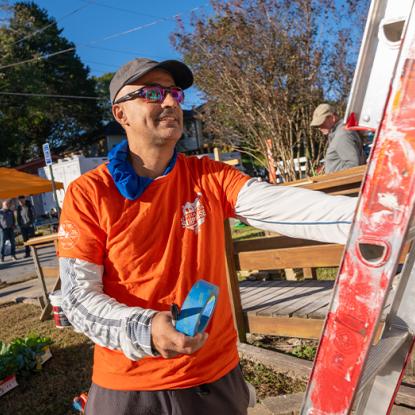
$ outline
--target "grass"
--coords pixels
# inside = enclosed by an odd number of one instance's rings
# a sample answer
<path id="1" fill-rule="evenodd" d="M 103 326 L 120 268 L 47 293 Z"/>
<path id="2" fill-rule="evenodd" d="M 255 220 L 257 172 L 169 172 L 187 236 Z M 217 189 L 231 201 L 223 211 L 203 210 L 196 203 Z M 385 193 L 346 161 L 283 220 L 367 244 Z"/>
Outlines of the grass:
<path id="1" fill-rule="evenodd" d="M 265 236 L 265 233 L 259 229 L 254 227 L 249 226 L 245 226 L 240 228 L 231 227 L 232 237 L 233 240 L 242 240 L 254 238 L 263 237 Z"/>
<path id="2" fill-rule="evenodd" d="M 316 268 L 317 280 L 335 280 L 338 272 L 338 267 L 330 267 L 326 268 Z"/>
<path id="3" fill-rule="evenodd" d="M 294 379 L 282 373 L 280 373 L 268 368 L 260 363 L 250 361 L 245 359 L 241 359 L 241 364 L 244 377 L 249 382 L 256 388 L 257 398 L 262 399 L 268 396 L 275 396 L 284 394 L 288 394 L 305 391 L 306 383 L 300 379 Z"/>
<path id="4" fill-rule="evenodd" d="M 44 364 L 42 371 L 33 374 L 25 378 L 19 376 L 18 381 L 19 386 L 6 394 L 0 397 L 0 414 L 37 415 L 71 415 L 79 413 L 71 409 L 73 398 L 82 392 L 89 389 L 91 376 L 92 352 L 92 343 L 84 336 L 75 332 L 71 329 L 57 329 L 52 320 L 43 322 L 39 321 L 40 310 L 37 306 L 25 304 L 18 304 L 0 308 L 0 341 L 9 342 L 17 337 L 24 337 L 32 333 L 50 337 L 54 342 L 51 347 L 53 357 Z"/>
<path id="5" fill-rule="evenodd" d="M 50 337 L 54 342 L 51 346 L 52 358 L 45 363 L 41 371 L 25 378 L 21 377 L 17 378 L 19 386 L 6 394 L 0 397 L 0 414 L 33 415 L 73 415 L 79 413 L 72 409 L 72 399 L 90 388 L 91 377 L 93 344 L 83 335 L 75 332 L 71 329 L 57 329 L 52 319 L 44 322 L 39 321 L 40 308 L 36 306 L 27 304 L 13 304 L 0 307 L 0 341 L 9 342 L 17 337 L 25 337 L 30 334 L 37 334 Z M 305 385 L 303 381 L 294 379 L 270 369 L 259 363 L 255 363 L 242 359 L 241 364 L 245 377 L 256 387 L 258 396 L 261 399 L 267 396 L 275 396 L 304 390 Z"/>

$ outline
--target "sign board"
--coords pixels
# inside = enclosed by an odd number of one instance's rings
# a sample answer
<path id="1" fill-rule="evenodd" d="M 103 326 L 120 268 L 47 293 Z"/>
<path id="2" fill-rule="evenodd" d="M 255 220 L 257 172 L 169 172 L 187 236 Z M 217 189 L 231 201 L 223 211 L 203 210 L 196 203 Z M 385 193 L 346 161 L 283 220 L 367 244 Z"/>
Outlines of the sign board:
<path id="1" fill-rule="evenodd" d="M 44 143 L 42 147 L 43 149 L 44 157 L 46 165 L 48 166 L 53 164 L 51 155 L 50 148 L 48 143 Z"/>

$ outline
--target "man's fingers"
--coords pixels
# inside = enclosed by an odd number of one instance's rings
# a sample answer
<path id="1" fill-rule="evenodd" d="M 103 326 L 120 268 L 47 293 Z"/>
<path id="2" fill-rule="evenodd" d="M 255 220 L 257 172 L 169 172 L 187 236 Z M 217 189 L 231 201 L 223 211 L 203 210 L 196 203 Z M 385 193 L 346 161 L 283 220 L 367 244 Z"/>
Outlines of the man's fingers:
<path id="1" fill-rule="evenodd" d="M 173 340 L 174 346 L 174 351 L 184 354 L 190 354 L 196 351 L 201 348 L 206 341 L 208 336 L 206 333 L 198 333 L 193 337 L 187 336 L 182 333 L 175 331 L 179 335 Z"/>
<path id="2" fill-rule="evenodd" d="M 152 337 L 153 345 L 162 357 L 169 358 L 174 357 L 180 354 L 192 354 L 201 348 L 207 340 L 208 336 L 206 333 L 199 333 L 192 337 L 184 335 L 184 334 L 177 331 L 172 324 L 170 312 L 160 312 L 153 317 L 152 324 Z"/>

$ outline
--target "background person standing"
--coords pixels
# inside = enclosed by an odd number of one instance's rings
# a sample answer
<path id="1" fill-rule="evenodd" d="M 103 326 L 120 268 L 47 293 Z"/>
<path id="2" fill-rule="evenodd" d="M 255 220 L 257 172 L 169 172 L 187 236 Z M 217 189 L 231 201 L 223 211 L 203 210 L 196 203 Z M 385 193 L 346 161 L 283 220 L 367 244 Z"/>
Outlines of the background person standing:
<path id="1" fill-rule="evenodd" d="M 318 128 L 323 135 L 328 136 L 328 147 L 325 156 L 325 172 L 330 173 L 365 164 L 366 158 L 364 153 L 362 140 L 357 132 L 345 129 L 343 122 L 336 113 L 331 105 L 323 103 L 316 108 L 313 114 L 313 118 L 310 126 Z"/>
<path id="2" fill-rule="evenodd" d="M 1 262 L 4 262 L 6 240 L 10 240 L 11 250 L 10 254 L 13 260 L 17 259 L 15 255 L 15 239 L 14 235 L 15 223 L 15 219 L 13 211 L 10 208 L 10 200 L 5 200 L 2 204 L 2 208 L 0 211 L 0 235 L 1 257 Z"/>
<path id="3" fill-rule="evenodd" d="M 19 204 L 17 208 L 17 223 L 20 229 L 24 242 L 34 236 L 34 228 L 35 214 L 33 206 L 30 200 L 26 200 L 25 196 L 19 196 L 18 201 Z M 25 258 L 30 257 L 30 250 L 29 246 L 25 246 Z"/>

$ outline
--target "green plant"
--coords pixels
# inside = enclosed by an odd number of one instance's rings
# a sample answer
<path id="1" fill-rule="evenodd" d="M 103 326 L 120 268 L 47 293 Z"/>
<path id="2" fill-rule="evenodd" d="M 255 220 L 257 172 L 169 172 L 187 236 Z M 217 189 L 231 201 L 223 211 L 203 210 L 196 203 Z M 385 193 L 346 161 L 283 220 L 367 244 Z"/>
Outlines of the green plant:
<path id="1" fill-rule="evenodd" d="M 292 354 L 297 357 L 300 358 L 312 361 L 315 357 L 316 351 L 317 350 L 315 346 L 304 345 L 301 345 L 294 347 L 290 354 Z"/>
<path id="2" fill-rule="evenodd" d="M 0 341 L 0 380 L 12 374 L 27 375 L 34 371 L 40 370 L 41 366 L 41 357 L 44 352 L 46 347 L 53 343 L 50 338 L 32 334 L 24 338 L 17 338 L 13 340 L 7 345 Z"/>
<path id="3" fill-rule="evenodd" d="M 268 396 L 272 396 L 284 394 L 289 394 L 299 392 L 305 390 L 305 383 L 303 379 L 293 378 L 283 373 L 278 372 L 273 369 L 267 367 L 261 363 L 248 360 L 249 359 L 242 358 L 240 362 L 244 378 L 254 386 L 256 390 L 258 399 L 263 399 Z"/>
<path id="4" fill-rule="evenodd" d="M 8 376 L 15 374 L 17 370 L 17 362 L 14 355 L 10 351 L 9 346 L 4 343 L 0 341 L 0 381 Z"/>

